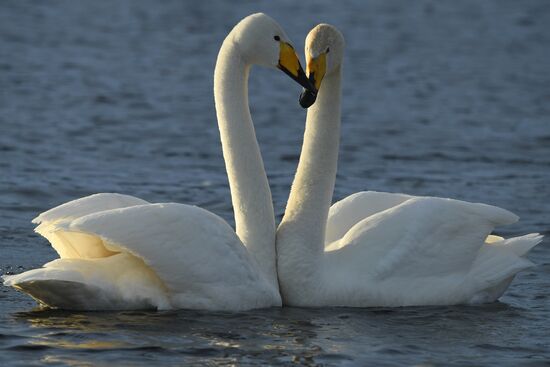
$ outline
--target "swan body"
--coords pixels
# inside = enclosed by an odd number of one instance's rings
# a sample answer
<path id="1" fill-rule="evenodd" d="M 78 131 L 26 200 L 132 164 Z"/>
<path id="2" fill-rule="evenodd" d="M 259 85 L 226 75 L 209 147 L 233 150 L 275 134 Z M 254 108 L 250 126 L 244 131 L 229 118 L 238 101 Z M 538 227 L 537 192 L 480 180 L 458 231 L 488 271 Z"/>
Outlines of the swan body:
<path id="1" fill-rule="evenodd" d="M 249 112 L 247 86 L 250 67 L 255 64 L 279 68 L 307 88 L 309 83 L 285 34 L 276 22 L 264 14 L 254 14 L 242 20 L 229 34 L 223 43 L 217 61 L 214 78 L 214 88 L 217 116 L 236 219 L 236 232 L 219 216 L 198 207 L 176 203 L 152 204 L 140 199 L 120 194 L 97 194 L 66 203 L 40 215 L 33 221 L 38 224 L 36 231 L 48 239 L 60 257 L 41 268 L 10 276 L 4 276 L 4 284 L 25 292 L 43 304 L 54 308 L 91 310 L 155 308 L 160 309 L 180 308 L 235 311 L 281 305 L 276 272 L 275 225 L 271 195 Z"/>
<path id="2" fill-rule="evenodd" d="M 302 152 L 284 217 L 277 231 L 277 245 L 279 284 L 284 304 L 296 306 L 342 306 L 359 307 L 382 306 L 443 305 L 491 302 L 499 298 L 508 286 L 516 273 L 534 265 L 524 255 L 543 238 L 537 234 L 505 239 L 490 234 L 495 227 L 514 223 L 519 218 L 507 210 L 488 205 L 434 197 L 417 197 L 408 195 L 376 192 L 361 192 L 353 194 L 331 206 L 336 170 L 339 140 L 342 61 L 344 45 L 343 37 L 334 27 L 324 24 L 312 29 L 306 40 L 306 57 L 310 78 L 318 89 L 317 101 L 308 111 Z"/>
<path id="3" fill-rule="evenodd" d="M 64 204 L 40 215 L 34 222 L 39 224 L 36 231 L 48 239 L 61 257 L 40 268 L 5 278 L 5 283 L 30 294 L 44 304 L 66 309 L 134 309 L 151 308 L 162 309 L 179 308 L 224 310 L 243 307 L 248 308 L 268 307 L 278 303 L 278 293 L 262 273 L 231 227 L 221 218 L 199 207 L 176 203 L 150 204 L 138 198 L 117 194 L 96 194 Z"/>

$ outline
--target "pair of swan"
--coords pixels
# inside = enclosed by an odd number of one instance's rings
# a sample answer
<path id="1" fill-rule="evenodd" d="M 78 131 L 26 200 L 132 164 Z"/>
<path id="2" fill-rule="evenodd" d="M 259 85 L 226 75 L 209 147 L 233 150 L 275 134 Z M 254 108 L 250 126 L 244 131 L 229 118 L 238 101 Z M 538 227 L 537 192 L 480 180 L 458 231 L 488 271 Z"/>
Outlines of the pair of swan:
<path id="1" fill-rule="evenodd" d="M 251 66 L 255 64 L 279 68 L 306 88 L 312 88 L 285 33 L 277 23 L 262 13 L 243 18 L 226 37 L 219 52 L 214 75 L 214 96 L 224 158 L 229 179 L 236 224 L 235 232 L 221 217 L 198 207 L 176 203 L 152 204 L 134 197 L 116 194 L 97 194 L 66 203 L 39 215 L 33 222 L 40 224 L 35 231 L 47 238 L 60 257 L 41 268 L 28 271 L 18 275 L 4 277 L 4 283 L 27 293 L 45 305 L 58 308 L 96 310 L 154 308 L 161 309 L 180 308 L 236 311 L 282 305 L 277 278 L 275 243 L 276 228 L 271 194 L 256 138 L 248 105 L 248 79 Z"/>
<path id="2" fill-rule="evenodd" d="M 39 215 L 34 222 L 39 224 L 36 231 L 48 239 L 60 257 L 41 268 L 4 278 L 4 283 L 27 293 L 43 304 L 58 308 L 96 310 L 151 308 L 184 308 L 234 311 L 282 305 L 309 306 L 392 306 L 473 303 L 494 301 L 503 293 L 516 273 L 532 265 L 523 255 L 542 240 L 536 233 L 509 239 L 489 235 L 494 227 L 517 221 L 516 215 L 499 208 L 447 199 L 372 192 L 358 192 L 330 206 L 335 179 L 339 137 L 342 66 L 344 38 L 333 26 L 319 25 L 310 32 L 306 40 L 307 79 L 287 37 L 279 25 L 265 14 L 255 14 L 241 20 L 224 40 L 217 61 L 214 79 L 215 102 L 224 157 L 229 178 L 236 225 L 235 232 L 222 218 L 198 207 L 181 204 L 152 204 L 134 197 L 117 194 L 98 194 L 66 203 Z M 301 157 L 283 220 L 276 230 L 271 195 L 248 107 L 247 84 L 250 67 L 254 64 L 278 67 L 305 88 L 299 103 L 309 108 Z"/>

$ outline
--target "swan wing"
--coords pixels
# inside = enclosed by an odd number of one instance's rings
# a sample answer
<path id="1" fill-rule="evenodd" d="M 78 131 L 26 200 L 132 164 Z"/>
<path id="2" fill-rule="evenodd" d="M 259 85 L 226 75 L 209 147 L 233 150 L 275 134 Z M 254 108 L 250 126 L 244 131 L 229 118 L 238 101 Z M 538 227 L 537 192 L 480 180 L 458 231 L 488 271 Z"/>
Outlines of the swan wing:
<path id="1" fill-rule="evenodd" d="M 147 201 L 132 196 L 115 193 L 98 193 L 67 202 L 40 214 L 31 222 L 38 224 L 42 224 L 54 222 L 63 219 L 74 219 L 86 215 L 100 211 L 139 205 L 147 204 Z"/>
<path id="2" fill-rule="evenodd" d="M 148 204 L 147 201 L 132 196 L 113 193 L 100 193 L 73 200 L 53 208 L 41 214 L 32 221 L 38 225 L 34 230 L 47 239 L 61 258 L 98 258 L 112 255 L 113 253 L 107 250 L 100 241 L 93 237 L 67 233 L 57 231 L 56 228 L 61 222 L 68 222 L 84 216 L 102 211 L 128 207 L 138 205 Z M 78 243 L 78 247 L 74 246 Z"/>
<path id="3" fill-rule="evenodd" d="M 342 238 L 355 224 L 368 217 L 374 214 L 392 207 L 413 197 L 409 195 L 392 193 L 369 191 L 365 191 L 355 193 L 333 204 L 330 208 L 326 227 L 325 240 L 325 246 Z"/>
<path id="4" fill-rule="evenodd" d="M 114 253 L 128 253 L 140 259 L 157 275 L 171 295 L 174 307 L 183 308 L 226 309 L 230 310 L 274 306 L 279 295 L 268 283 L 232 228 L 222 219 L 209 211 L 190 205 L 167 203 L 165 204 L 147 204 L 98 212 L 67 222 L 62 222 L 56 226 L 58 232 L 66 235 L 87 236 L 101 242 L 106 249 Z"/>
<path id="5" fill-rule="evenodd" d="M 365 218 L 352 227 L 340 241 L 339 249 L 328 253 L 332 262 L 340 263 L 339 267 L 348 269 L 355 274 L 369 272 L 374 278 L 380 280 L 390 277 L 399 277 L 412 278 L 444 276 L 455 273 L 465 274 L 469 271 L 486 239 L 496 226 L 514 223 L 519 218 L 510 212 L 490 205 L 471 203 L 450 199 L 427 197 L 413 197 L 400 204 Z"/>

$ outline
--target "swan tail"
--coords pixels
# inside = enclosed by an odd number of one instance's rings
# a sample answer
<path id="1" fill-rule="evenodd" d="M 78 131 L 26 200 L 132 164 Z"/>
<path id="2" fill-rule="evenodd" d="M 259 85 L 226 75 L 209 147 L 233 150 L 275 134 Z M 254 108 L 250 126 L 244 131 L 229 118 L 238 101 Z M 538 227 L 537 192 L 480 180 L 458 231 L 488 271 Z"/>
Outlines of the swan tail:
<path id="1" fill-rule="evenodd" d="M 10 286 L 32 297 L 44 306 L 69 310 L 111 310 L 134 309 L 169 309 L 170 305 L 164 291 L 163 287 L 150 271 L 145 268 L 141 261 L 128 254 L 119 254 L 106 259 L 58 259 L 46 264 L 43 268 L 35 269 L 16 275 L 3 276 L 4 286 Z"/>
<path id="2" fill-rule="evenodd" d="M 508 249 L 514 253 L 518 256 L 523 256 L 527 254 L 531 249 L 537 245 L 542 242 L 543 236 L 538 233 L 532 233 L 525 235 L 511 238 L 496 242 L 492 245 L 502 246 Z"/>
<path id="3" fill-rule="evenodd" d="M 521 256 L 541 241 L 542 236 L 531 234 L 523 236 L 500 241 L 485 245 L 481 249 L 467 277 L 467 282 L 473 286 L 473 295 L 469 298 L 469 303 L 480 303 L 493 302 L 500 298 L 511 283 L 516 274 L 536 265 L 526 258 Z"/>

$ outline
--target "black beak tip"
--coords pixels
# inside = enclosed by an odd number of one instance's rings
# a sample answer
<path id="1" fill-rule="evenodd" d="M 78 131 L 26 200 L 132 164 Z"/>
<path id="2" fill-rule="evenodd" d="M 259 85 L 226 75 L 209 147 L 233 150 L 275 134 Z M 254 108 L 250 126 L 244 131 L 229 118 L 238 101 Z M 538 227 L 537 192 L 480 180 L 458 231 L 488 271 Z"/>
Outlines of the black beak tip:
<path id="1" fill-rule="evenodd" d="M 306 109 L 310 107 L 315 103 L 317 96 L 317 94 L 307 89 L 304 89 L 300 95 L 299 102 L 301 107 Z"/>
<path id="2" fill-rule="evenodd" d="M 300 83 L 305 89 L 310 91 L 315 94 L 317 92 L 314 85 L 311 81 L 302 70 L 300 73 L 299 71 L 299 77 Z"/>

